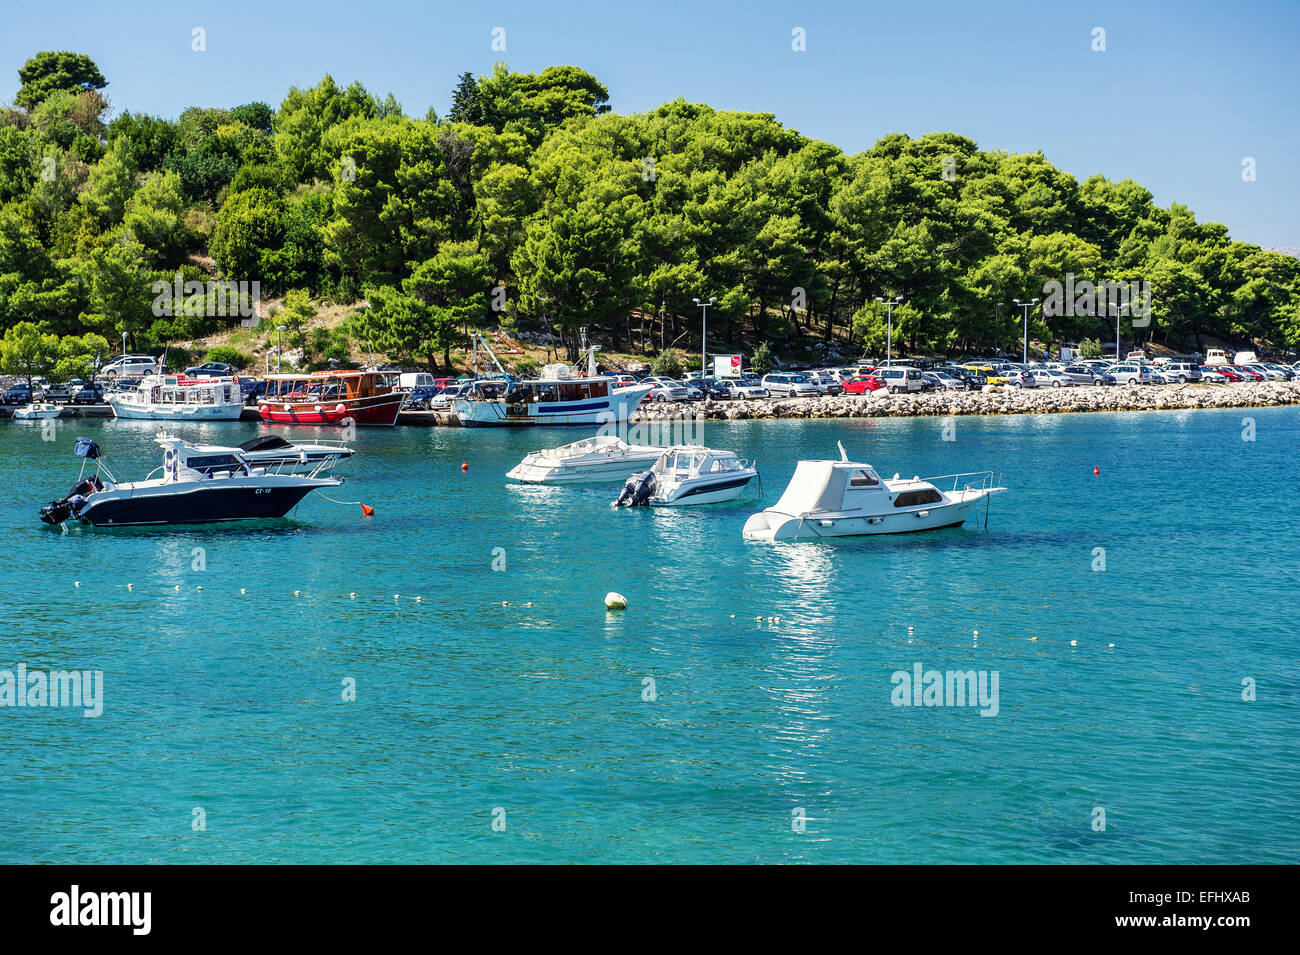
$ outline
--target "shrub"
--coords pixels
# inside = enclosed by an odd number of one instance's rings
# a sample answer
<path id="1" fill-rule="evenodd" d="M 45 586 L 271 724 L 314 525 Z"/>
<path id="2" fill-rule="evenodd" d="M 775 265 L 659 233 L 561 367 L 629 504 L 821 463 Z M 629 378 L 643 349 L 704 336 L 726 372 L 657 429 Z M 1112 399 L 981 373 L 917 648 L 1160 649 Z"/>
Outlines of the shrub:
<path id="1" fill-rule="evenodd" d="M 652 370 L 654 375 L 671 378 L 679 378 L 683 372 L 683 367 L 679 354 L 676 349 L 669 348 L 660 353 L 654 360 L 652 364 Z"/>
<path id="2" fill-rule="evenodd" d="M 767 374 L 775 368 L 775 361 L 768 345 L 764 342 L 758 345 L 750 357 L 749 366 L 750 371 L 760 376 Z"/>

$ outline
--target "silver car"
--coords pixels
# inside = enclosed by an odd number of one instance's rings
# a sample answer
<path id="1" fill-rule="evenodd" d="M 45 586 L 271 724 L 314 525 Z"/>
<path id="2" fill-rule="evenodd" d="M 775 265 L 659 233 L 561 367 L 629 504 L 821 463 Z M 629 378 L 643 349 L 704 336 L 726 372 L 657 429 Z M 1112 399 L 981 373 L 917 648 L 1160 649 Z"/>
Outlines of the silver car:
<path id="1" fill-rule="evenodd" d="M 795 397 L 816 396 L 820 394 L 819 388 L 806 375 L 799 373 L 772 373 L 763 377 L 762 385 L 773 397 Z"/>

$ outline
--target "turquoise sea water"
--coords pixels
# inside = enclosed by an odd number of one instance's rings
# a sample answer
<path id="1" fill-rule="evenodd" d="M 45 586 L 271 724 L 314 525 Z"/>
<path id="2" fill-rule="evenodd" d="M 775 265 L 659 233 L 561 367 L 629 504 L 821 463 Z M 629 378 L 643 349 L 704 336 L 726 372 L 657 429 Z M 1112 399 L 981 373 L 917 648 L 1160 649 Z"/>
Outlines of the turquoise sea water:
<path id="1" fill-rule="evenodd" d="M 576 440 L 584 431 L 361 430 L 340 501 L 366 500 L 376 516 L 311 497 L 281 526 L 100 531 L 46 529 L 35 512 L 74 482 L 73 438 L 91 435 L 131 478 L 159 463 L 150 422 L 60 422 L 52 443 L 34 425 L 1 424 L 0 669 L 102 669 L 105 712 L 95 720 L 66 709 L 1 708 L 0 862 L 1295 862 L 1300 856 L 1300 634 L 1294 599 L 1300 580 L 1299 409 L 957 418 L 955 441 L 942 441 L 939 419 L 705 423 L 703 440 L 757 460 L 764 482 L 733 504 L 674 510 L 611 511 L 616 490 L 509 486 L 502 475 L 530 449 Z M 741 541 L 743 518 L 778 497 L 800 457 L 836 457 L 835 440 L 888 475 L 999 469 L 1011 491 L 994 499 L 988 524 L 926 535 L 773 546 Z M 891 705 L 892 673 L 924 668 L 999 671 L 999 711 Z M 186 436 L 235 444 L 259 431 L 255 424 L 207 424 Z M 612 589 L 629 597 L 627 612 L 607 613 L 601 600 Z M 1256 701 L 1241 700 L 1245 678 L 1257 682 Z M 1095 807 L 1106 810 L 1106 831 L 1092 830 Z"/>

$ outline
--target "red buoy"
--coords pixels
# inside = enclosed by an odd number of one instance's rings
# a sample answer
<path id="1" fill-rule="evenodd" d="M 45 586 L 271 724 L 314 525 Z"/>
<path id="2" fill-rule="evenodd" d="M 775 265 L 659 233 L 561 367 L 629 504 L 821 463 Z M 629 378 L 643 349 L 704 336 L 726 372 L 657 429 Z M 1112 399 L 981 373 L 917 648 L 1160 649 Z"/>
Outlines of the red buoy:
<path id="1" fill-rule="evenodd" d="M 462 471 L 468 471 L 468 464 L 466 463 L 462 463 L 461 468 Z"/>
<path id="2" fill-rule="evenodd" d="M 1098 475 L 1100 474 L 1099 467 L 1095 466 L 1094 469 L 1093 473 L 1094 475 Z"/>

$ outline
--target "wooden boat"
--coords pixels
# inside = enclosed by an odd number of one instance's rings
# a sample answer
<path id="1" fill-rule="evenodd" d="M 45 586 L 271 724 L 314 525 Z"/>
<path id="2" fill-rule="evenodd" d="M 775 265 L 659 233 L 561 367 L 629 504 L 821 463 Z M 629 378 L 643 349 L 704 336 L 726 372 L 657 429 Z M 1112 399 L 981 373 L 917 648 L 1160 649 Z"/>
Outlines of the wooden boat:
<path id="1" fill-rule="evenodd" d="M 288 424 L 345 424 L 351 421 L 358 425 L 393 426 L 407 396 L 406 392 L 398 388 L 396 373 L 368 371 L 328 371 L 312 373 L 266 375 L 267 391 L 258 403 L 261 419 L 270 422 Z"/>

